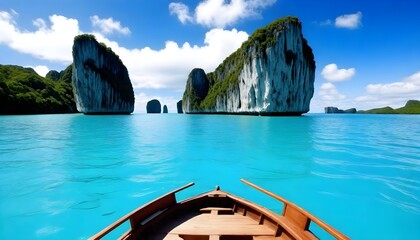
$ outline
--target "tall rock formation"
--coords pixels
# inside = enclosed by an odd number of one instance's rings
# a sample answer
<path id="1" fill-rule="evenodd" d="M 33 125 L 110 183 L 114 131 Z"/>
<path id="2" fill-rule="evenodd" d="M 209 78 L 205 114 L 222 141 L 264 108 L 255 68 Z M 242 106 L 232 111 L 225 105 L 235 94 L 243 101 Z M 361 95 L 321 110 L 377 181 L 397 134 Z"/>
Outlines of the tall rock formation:
<path id="1" fill-rule="evenodd" d="M 200 69 L 193 69 L 188 78 L 182 102 L 183 111 L 187 113 L 216 113 L 270 115 L 300 115 L 309 111 L 310 101 L 314 92 L 315 65 L 314 56 L 312 50 L 303 37 L 299 19 L 292 17 L 287 17 L 276 21 L 252 34 L 249 38 L 239 49 L 224 60 L 222 64 L 218 66 L 214 72 L 204 75 L 204 71 Z"/>
<path id="2" fill-rule="evenodd" d="M 181 100 L 177 102 L 177 113 L 182 114 L 183 113 L 182 104 L 182 100 Z"/>
<path id="3" fill-rule="evenodd" d="M 73 70 L 72 82 L 74 89 L 75 100 L 79 111 L 88 114 L 128 114 L 133 112 L 134 108 L 134 95 L 133 88 L 130 81 L 127 69 L 119 58 L 111 49 L 106 47 L 103 43 L 98 43 L 93 35 L 86 35 L 75 36 L 73 48 Z"/>
<path id="4" fill-rule="evenodd" d="M 209 87 L 209 81 L 203 69 L 194 68 L 190 73 L 188 77 L 186 89 L 184 93 L 184 97 L 183 102 L 183 111 L 187 113 L 195 112 L 200 108 L 200 104 L 206 97 L 208 93 Z"/>
<path id="5" fill-rule="evenodd" d="M 168 113 L 168 109 L 166 105 L 164 105 L 163 108 L 163 113 Z"/>
<path id="6" fill-rule="evenodd" d="M 161 113 L 161 106 L 160 102 L 156 99 L 154 99 L 147 102 L 146 109 L 147 113 Z"/>

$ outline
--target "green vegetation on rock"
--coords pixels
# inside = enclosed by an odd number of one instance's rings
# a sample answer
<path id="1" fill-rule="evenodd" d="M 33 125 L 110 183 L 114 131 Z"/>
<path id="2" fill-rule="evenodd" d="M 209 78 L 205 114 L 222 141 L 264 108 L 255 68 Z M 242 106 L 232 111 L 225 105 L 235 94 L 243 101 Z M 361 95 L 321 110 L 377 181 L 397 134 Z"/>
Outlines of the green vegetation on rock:
<path id="1" fill-rule="evenodd" d="M 250 62 L 254 54 L 265 59 L 266 49 L 275 45 L 279 34 L 287 28 L 291 24 L 296 24 L 301 28 L 301 24 L 298 18 L 294 17 L 284 17 L 286 18 L 281 18 L 266 26 L 257 30 L 243 43 L 241 47 L 229 56 L 217 67 L 215 71 L 207 74 L 207 77 L 209 81 L 209 90 L 205 100 L 190 103 L 193 109 L 198 110 L 214 110 L 216 107 L 217 97 L 225 97 L 230 89 L 238 86 L 239 76 L 245 62 Z M 314 56 L 310 47 L 304 38 L 302 44 L 304 57 L 313 69 L 315 69 Z M 184 93 L 183 100 L 188 98 L 193 99 L 190 91 L 187 88 Z M 294 57 L 294 52 L 287 52 L 286 56 L 290 58 Z"/>
<path id="2" fill-rule="evenodd" d="M 416 100 L 409 100 L 404 107 L 394 109 L 390 107 L 378 108 L 373 109 L 364 111 L 358 111 L 358 113 L 377 114 L 420 114 L 420 101 Z"/>
<path id="3" fill-rule="evenodd" d="M 29 114 L 52 113 L 72 113 L 76 112 L 76 108 L 71 83 L 65 81 L 61 78 L 57 80 L 41 77 L 32 69 L 18 66 L 4 65 L 0 65 L 0 114 Z"/>
<path id="4" fill-rule="evenodd" d="M 233 53 L 223 61 L 223 63 L 218 66 L 215 71 L 207 74 L 207 78 L 209 79 L 209 89 L 208 93 L 206 97 L 201 103 L 198 109 L 214 109 L 216 106 L 217 96 L 226 96 L 229 89 L 238 85 L 239 75 L 243 67 L 244 63 L 244 58 L 246 57 L 247 47 L 243 46 L 249 41 L 248 39 L 238 50 Z"/>
<path id="5" fill-rule="evenodd" d="M 242 44 L 241 49 L 248 49 L 251 47 L 257 47 L 258 50 L 264 50 L 269 47 L 273 46 L 276 42 L 276 35 L 287 27 L 287 25 L 291 23 L 295 23 L 300 25 L 300 21 L 296 17 L 292 17 L 288 16 L 290 17 L 281 18 L 262 28 L 258 29 L 249 37 L 247 41 Z"/>
<path id="6" fill-rule="evenodd" d="M 72 72 L 73 64 L 70 65 L 64 70 L 60 72 L 60 80 L 62 80 L 63 81 L 71 84 L 72 80 Z"/>
<path id="7" fill-rule="evenodd" d="M 60 78 L 60 73 L 58 71 L 54 70 L 50 70 L 46 75 L 45 77 L 48 78 L 55 80 L 59 80 Z"/>

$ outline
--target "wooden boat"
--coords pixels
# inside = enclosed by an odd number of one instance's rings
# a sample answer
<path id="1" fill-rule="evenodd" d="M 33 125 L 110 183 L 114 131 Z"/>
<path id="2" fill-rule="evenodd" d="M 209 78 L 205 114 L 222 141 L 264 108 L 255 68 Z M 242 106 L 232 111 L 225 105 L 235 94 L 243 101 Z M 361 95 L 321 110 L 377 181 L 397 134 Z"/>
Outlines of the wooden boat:
<path id="1" fill-rule="evenodd" d="M 131 228 L 119 238 L 126 240 L 135 239 L 158 240 L 262 240 L 287 239 L 319 239 L 308 229 L 312 221 L 336 239 L 350 239 L 332 227 L 303 209 L 287 200 L 275 194 L 242 179 L 241 181 L 267 194 L 283 203 L 283 210 L 281 216 L 263 207 L 219 189 L 205 193 L 177 203 L 175 194 L 195 184 L 190 183 L 138 208 L 110 225 L 90 238 L 94 240 L 102 238 L 122 224 L 129 220 Z"/>

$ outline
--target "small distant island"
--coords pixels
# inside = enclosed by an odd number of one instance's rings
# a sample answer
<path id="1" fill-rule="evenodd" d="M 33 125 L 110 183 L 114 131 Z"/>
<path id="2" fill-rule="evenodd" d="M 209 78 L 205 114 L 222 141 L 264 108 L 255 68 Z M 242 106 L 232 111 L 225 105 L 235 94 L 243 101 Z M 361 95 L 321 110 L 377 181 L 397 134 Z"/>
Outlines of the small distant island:
<path id="1" fill-rule="evenodd" d="M 387 107 L 371 109 L 369 110 L 362 110 L 356 111 L 356 109 L 355 108 L 351 108 L 347 110 L 343 110 L 336 107 L 328 106 L 330 107 L 325 107 L 324 110 L 326 114 L 348 113 L 370 114 L 420 114 L 420 101 L 418 100 L 408 100 L 404 107 L 394 109 L 388 106 Z"/>
<path id="2" fill-rule="evenodd" d="M 420 114 L 420 101 L 418 100 L 408 100 L 404 107 L 394 109 L 388 106 L 383 108 L 377 108 L 369 110 L 363 111 L 364 110 L 358 111 L 358 113 L 377 114 Z"/>
<path id="3" fill-rule="evenodd" d="M 325 113 L 331 114 L 332 113 L 355 113 L 358 111 L 354 108 L 351 108 L 346 110 L 338 109 L 337 107 L 333 107 L 332 106 L 328 107 L 325 107 L 324 109 Z"/>

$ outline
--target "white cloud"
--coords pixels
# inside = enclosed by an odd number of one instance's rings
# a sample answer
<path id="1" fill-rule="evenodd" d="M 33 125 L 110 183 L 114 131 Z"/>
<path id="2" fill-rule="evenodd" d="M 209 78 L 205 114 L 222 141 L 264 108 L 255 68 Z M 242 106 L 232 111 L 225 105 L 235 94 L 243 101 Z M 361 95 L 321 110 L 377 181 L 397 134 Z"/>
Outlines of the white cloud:
<path id="1" fill-rule="evenodd" d="M 0 11 L 0 28 L 1 32 L 0 37 L 0 44 L 3 43 L 7 43 L 12 39 L 14 38 L 15 28 L 16 21 L 15 23 L 13 15 L 18 15 L 16 14 L 15 14 L 3 11 Z"/>
<path id="2" fill-rule="evenodd" d="M 90 17 L 91 22 L 93 27 L 99 30 L 102 34 L 107 35 L 115 33 L 115 32 L 120 33 L 124 35 L 127 35 L 131 33 L 128 27 L 122 27 L 120 22 L 119 21 L 115 21 L 113 18 L 101 19 L 96 15 Z"/>
<path id="3" fill-rule="evenodd" d="M 328 82 L 322 84 L 316 91 L 317 93 L 311 101 L 310 106 L 310 113 L 323 113 L 325 107 L 329 106 L 333 106 L 337 107 L 341 109 L 346 109 L 354 107 L 354 103 L 345 95 L 341 93 L 333 83 Z"/>
<path id="4" fill-rule="evenodd" d="M 207 32 L 202 45 L 190 45 L 187 41 L 181 45 L 173 41 L 167 41 L 163 49 L 152 49 L 148 47 L 140 49 L 128 49 L 109 39 L 101 33 L 95 33 L 98 41 L 103 42 L 117 54 L 118 54 L 128 70 L 133 86 L 137 91 L 142 88 L 167 89 L 182 95 L 189 72 L 196 67 L 202 68 L 207 72 L 213 71 L 227 56 L 238 48 L 248 37 L 248 33 L 236 29 L 226 30 L 216 28 Z M 0 44 L 4 44 L 20 52 L 31 55 L 37 58 L 69 65 L 72 61 L 72 50 L 73 40 L 76 35 L 83 33 L 79 28 L 78 20 L 56 15 L 50 16 L 49 23 L 41 19 L 37 19 L 32 22 L 38 28 L 34 31 L 20 30 L 13 19 L 13 13 L 0 12 Z M 45 69 L 38 68 L 39 74 L 44 76 Z M 168 105 L 169 109 L 175 109 Z"/>
<path id="5" fill-rule="evenodd" d="M 355 100 L 362 104 L 370 106 L 370 108 L 375 107 L 385 107 L 383 106 L 399 107 L 403 106 L 407 101 L 413 99 L 420 100 L 420 71 L 419 71 L 397 82 L 388 83 L 372 84 L 368 84 L 365 88 L 367 95 L 357 97 Z"/>
<path id="6" fill-rule="evenodd" d="M 0 12 L 0 44 L 5 44 L 11 48 L 20 52 L 34 56 L 41 59 L 56 61 L 63 63 L 70 63 L 72 60 L 71 54 L 74 36 L 80 34 L 78 23 L 76 19 L 67 18 L 63 16 L 53 15 L 49 17 L 50 25 L 49 27 L 43 19 L 37 19 L 33 21 L 33 25 L 36 27 L 36 31 L 20 30 L 13 18 L 18 14 L 12 11 L 12 13 L 4 12 Z"/>
<path id="7" fill-rule="evenodd" d="M 339 82 L 351 79 L 356 73 L 356 69 L 355 68 L 343 69 L 338 69 L 338 67 L 336 64 L 332 63 L 333 64 L 329 64 L 324 67 L 321 73 L 322 77 L 329 81 L 334 82 Z"/>
<path id="8" fill-rule="evenodd" d="M 34 69 L 37 74 L 43 77 L 45 77 L 48 72 L 49 72 L 49 68 L 47 66 L 41 65 L 39 65 L 34 67 L 32 66 L 27 66 Z"/>
<path id="9" fill-rule="evenodd" d="M 182 3 L 176 3 L 172 2 L 169 6 L 170 14 L 172 15 L 176 15 L 178 18 L 182 23 L 193 22 L 193 17 L 190 15 L 188 6 Z"/>
<path id="10" fill-rule="evenodd" d="M 18 15 L 16 11 L 15 10 L 11 10 L 11 13 L 4 11 L 0 11 L 0 19 L 1 21 L 12 22 L 14 25 L 15 23 L 13 17 L 13 15 L 16 16 Z"/>
<path id="11" fill-rule="evenodd" d="M 322 100 L 337 104 L 336 101 L 343 100 L 347 98 L 346 96 L 340 93 L 339 92 L 334 84 L 330 83 L 326 83 L 322 84 L 318 93 L 321 99 Z"/>
<path id="12" fill-rule="evenodd" d="M 202 68 L 207 72 L 213 71 L 227 56 L 241 46 L 242 42 L 248 38 L 248 34 L 244 32 L 234 29 L 229 31 L 221 29 L 213 29 L 206 33 L 203 46 L 191 46 L 187 41 L 180 46 L 174 41 L 167 41 L 164 48 L 159 50 L 151 49 L 147 47 L 142 49 L 128 49 L 120 46 L 117 42 L 109 40 L 99 34 L 96 35 L 97 39 L 113 49 L 120 57 L 128 69 L 132 83 L 135 88 L 166 88 L 181 92 L 185 87 L 185 83 L 188 75 L 191 70 L 196 67 Z"/>
<path id="13" fill-rule="evenodd" d="M 189 10 L 188 6 L 182 3 L 171 3 L 169 7 L 171 14 L 175 14 L 182 23 L 192 22 L 209 27 L 215 27 L 222 28 L 235 23 L 239 20 L 251 17 L 259 17 L 261 10 L 274 4 L 278 0 L 233 0 L 229 1 L 221 0 L 205 0 L 200 2 L 196 8 L 193 17 Z"/>
<path id="14" fill-rule="evenodd" d="M 360 25 L 361 26 L 362 13 L 359 10 L 359 12 L 352 14 L 341 15 L 335 19 L 335 26 L 339 28 L 357 29 Z"/>
<path id="15" fill-rule="evenodd" d="M 398 96 L 404 95 L 407 96 L 420 96 L 420 71 L 406 78 L 401 81 L 397 82 L 382 84 L 370 84 L 366 86 L 366 91 L 368 94 L 375 95 Z"/>

